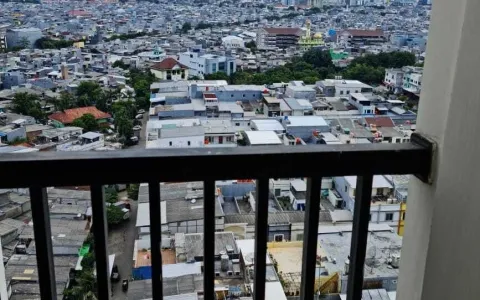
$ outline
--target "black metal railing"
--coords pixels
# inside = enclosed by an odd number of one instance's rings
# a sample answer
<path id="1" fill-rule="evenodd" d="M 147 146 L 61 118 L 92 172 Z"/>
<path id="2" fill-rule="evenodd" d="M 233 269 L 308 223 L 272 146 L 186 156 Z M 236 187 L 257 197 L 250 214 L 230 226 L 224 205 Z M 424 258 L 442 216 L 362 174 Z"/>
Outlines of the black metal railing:
<path id="1" fill-rule="evenodd" d="M 55 279 L 46 187 L 91 185 L 91 194 L 98 288 L 98 299 L 110 299 L 107 252 L 107 229 L 105 204 L 102 186 L 108 184 L 140 182 L 149 182 L 150 225 L 153 299 L 162 299 L 161 235 L 159 182 L 204 181 L 204 299 L 215 299 L 214 284 L 215 180 L 236 179 L 256 179 L 256 202 L 254 286 L 253 296 L 255 300 L 264 299 L 266 266 L 269 182 L 269 178 L 284 178 L 307 177 L 307 196 L 303 253 L 301 296 L 303 300 L 312 300 L 314 296 L 315 267 L 320 196 L 322 177 L 335 176 L 357 175 L 352 238 L 350 259 L 351 267 L 348 277 L 347 300 L 361 300 L 373 176 L 379 174 L 413 174 L 426 182 L 430 172 L 433 148 L 431 142 L 414 133 L 409 144 L 384 144 L 318 145 L 295 147 L 287 146 L 154 150 L 105 152 L 44 152 L 29 154 L 9 154 L 0 156 L 0 167 L 1 173 L 0 188 L 30 187 L 41 299 L 56 299 Z"/>

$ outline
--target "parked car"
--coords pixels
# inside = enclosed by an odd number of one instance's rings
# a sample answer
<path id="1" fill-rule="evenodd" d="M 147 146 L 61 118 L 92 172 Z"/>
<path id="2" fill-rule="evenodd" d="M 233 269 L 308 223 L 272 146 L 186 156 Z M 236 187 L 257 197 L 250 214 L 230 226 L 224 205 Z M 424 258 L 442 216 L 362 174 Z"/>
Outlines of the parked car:
<path id="1" fill-rule="evenodd" d="M 120 281 L 120 275 L 118 270 L 118 266 L 116 265 L 114 265 L 112 269 L 111 280 L 112 282 L 116 282 Z"/>

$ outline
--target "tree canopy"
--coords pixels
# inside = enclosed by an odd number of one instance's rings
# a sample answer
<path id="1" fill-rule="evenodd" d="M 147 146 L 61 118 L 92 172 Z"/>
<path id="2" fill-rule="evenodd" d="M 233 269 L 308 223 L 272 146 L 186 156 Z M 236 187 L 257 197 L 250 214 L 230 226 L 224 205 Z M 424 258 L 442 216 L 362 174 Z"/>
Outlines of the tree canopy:
<path id="1" fill-rule="evenodd" d="M 227 78 L 224 73 L 216 73 L 205 76 L 206 79 L 224 79 L 233 84 L 269 84 L 275 82 L 288 82 L 294 80 L 301 80 L 308 84 L 314 84 L 316 81 L 328 78 L 332 78 L 336 75 L 341 75 L 347 79 L 354 79 L 359 80 L 368 84 L 381 84 L 384 77 L 385 68 L 398 68 L 409 65 L 415 65 L 415 55 L 407 52 L 400 52 L 382 53 L 375 55 L 367 55 L 354 59 L 347 68 L 338 68 L 334 66 L 329 52 L 314 48 L 304 53 L 303 57 L 295 57 L 283 66 L 273 68 L 261 73 L 246 71 L 239 71 Z"/>
<path id="2" fill-rule="evenodd" d="M 190 30 L 192 29 L 191 23 L 187 22 L 185 22 L 182 26 L 181 31 L 182 33 L 186 33 Z"/>
<path id="3" fill-rule="evenodd" d="M 82 129 L 86 132 L 91 131 L 97 131 L 99 128 L 98 124 L 95 118 L 92 114 L 84 114 L 83 116 L 74 120 L 72 124 L 74 126 L 84 128 Z"/>
<path id="4" fill-rule="evenodd" d="M 56 40 L 46 37 L 42 37 L 35 42 L 35 46 L 40 49 L 56 49 L 67 48 L 73 46 L 74 42 L 74 41 L 65 40 L 61 39 L 54 39 Z"/>
<path id="5" fill-rule="evenodd" d="M 123 220 L 124 213 L 120 207 L 113 205 L 109 205 L 107 208 L 107 223 L 110 225 L 115 225 L 121 223 Z"/>
<path id="6" fill-rule="evenodd" d="M 34 118 L 38 121 L 42 122 L 46 121 L 46 115 L 43 111 L 40 104 L 40 99 L 37 95 L 33 94 L 25 93 L 16 93 L 12 102 L 12 108 L 13 112 L 24 115 L 30 116 Z"/>

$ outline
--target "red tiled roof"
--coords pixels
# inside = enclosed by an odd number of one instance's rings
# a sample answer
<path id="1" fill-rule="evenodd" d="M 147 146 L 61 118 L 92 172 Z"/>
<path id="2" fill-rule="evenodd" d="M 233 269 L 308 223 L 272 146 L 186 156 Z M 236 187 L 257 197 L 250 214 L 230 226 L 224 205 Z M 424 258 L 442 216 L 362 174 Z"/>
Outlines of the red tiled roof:
<path id="1" fill-rule="evenodd" d="M 365 122 L 369 125 L 375 125 L 378 127 L 395 127 L 395 125 L 390 117 L 365 117 Z"/>
<path id="2" fill-rule="evenodd" d="M 151 69 L 158 70 L 170 70 L 174 68 L 174 67 L 178 65 L 181 69 L 187 69 L 188 67 L 180 63 L 174 59 L 170 57 L 168 58 L 166 58 L 160 62 L 155 64 L 152 67 L 151 65 Z"/>
<path id="3" fill-rule="evenodd" d="M 49 116 L 49 119 L 55 120 L 63 124 L 70 124 L 76 119 L 81 117 L 86 114 L 92 114 L 97 120 L 100 119 L 110 118 L 111 116 L 110 114 L 103 112 L 99 110 L 94 106 L 88 107 L 83 107 L 71 109 L 68 109 L 63 112 L 58 112 L 53 114 Z"/>
<path id="4" fill-rule="evenodd" d="M 277 27 L 279 28 L 264 28 L 264 30 L 268 32 L 269 34 L 273 34 L 290 35 L 300 35 L 301 32 L 299 28 L 281 28 Z"/>
<path id="5" fill-rule="evenodd" d="M 339 34 L 348 33 L 352 36 L 359 37 L 372 37 L 370 36 L 383 37 L 384 35 L 384 34 L 383 30 L 366 30 L 352 29 L 348 29 L 343 31 Z"/>

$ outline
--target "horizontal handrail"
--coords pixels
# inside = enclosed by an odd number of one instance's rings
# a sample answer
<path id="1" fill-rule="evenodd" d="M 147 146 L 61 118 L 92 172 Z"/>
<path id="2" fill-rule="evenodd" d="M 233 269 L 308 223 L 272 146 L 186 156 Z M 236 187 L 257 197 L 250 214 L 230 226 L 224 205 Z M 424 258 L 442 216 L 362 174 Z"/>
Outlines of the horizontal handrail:
<path id="1" fill-rule="evenodd" d="M 41 152 L 18 154 L 6 154 L 0 156 L 0 167 L 3 176 L 0 182 L 0 188 L 29 187 L 33 185 L 48 186 L 81 185 L 148 182 L 153 179 L 166 182 L 181 181 L 240 179 L 262 178 L 279 178 L 325 176 L 341 176 L 367 174 L 414 174 L 427 179 L 430 170 L 432 150 L 428 145 L 412 142 L 400 144 L 385 144 L 381 143 L 367 144 L 284 146 L 261 146 L 226 148 L 192 148 L 95 152 Z"/>

